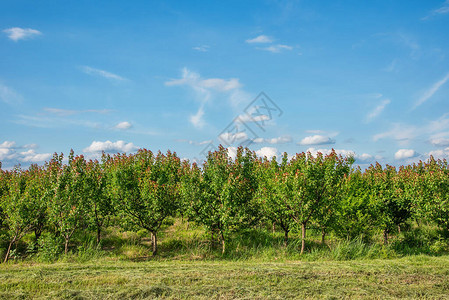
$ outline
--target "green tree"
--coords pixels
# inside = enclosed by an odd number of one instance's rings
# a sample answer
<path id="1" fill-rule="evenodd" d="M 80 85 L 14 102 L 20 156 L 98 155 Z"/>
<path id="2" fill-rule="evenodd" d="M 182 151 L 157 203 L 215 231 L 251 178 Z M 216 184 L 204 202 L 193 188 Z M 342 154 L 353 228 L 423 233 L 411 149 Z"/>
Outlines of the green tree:
<path id="1" fill-rule="evenodd" d="M 194 163 L 191 169 L 186 171 L 183 179 L 182 188 L 183 197 L 187 203 L 187 213 L 190 219 L 200 224 L 204 225 L 211 234 L 218 232 L 222 246 L 222 253 L 226 252 L 226 242 L 232 232 L 254 223 L 257 218 L 256 211 L 252 201 L 253 196 L 257 188 L 257 181 L 254 170 L 256 158 L 255 154 L 248 149 L 238 148 L 235 160 L 232 160 L 228 155 L 227 149 L 221 146 L 218 150 L 213 152 L 209 152 L 207 159 L 204 163 L 202 172 Z"/>
<path id="2" fill-rule="evenodd" d="M 134 155 L 116 155 L 111 163 L 111 192 L 117 209 L 121 215 L 134 225 L 148 230 L 151 234 L 153 251 L 154 256 L 157 252 L 157 234 L 165 219 L 170 216 L 174 216 L 179 206 L 178 183 L 180 176 L 181 165 L 180 160 L 175 154 L 168 151 L 166 155 L 159 152 L 155 157 L 151 151 L 145 149 L 141 149 Z"/>
<path id="3" fill-rule="evenodd" d="M 308 223 L 313 219 L 320 221 L 317 217 L 323 208 L 327 209 L 340 186 L 345 175 L 349 173 L 351 166 L 354 161 L 353 157 L 343 157 L 332 150 L 331 154 L 325 155 L 318 153 L 314 157 L 310 152 L 298 154 L 290 160 L 282 179 L 279 189 L 283 193 L 287 208 L 290 212 L 296 224 L 301 226 L 302 239 L 301 254 L 305 251 L 305 247 L 306 231 Z"/>
<path id="4" fill-rule="evenodd" d="M 283 175 L 288 164 L 287 154 L 284 153 L 281 165 L 276 161 L 276 157 L 273 157 L 270 162 L 266 158 L 262 161 L 259 161 L 257 172 L 259 180 L 259 186 L 256 198 L 257 203 L 262 216 L 272 221 L 272 223 L 280 226 L 284 233 L 284 246 L 288 246 L 288 238 L 293 220 L 291 212 L 288 208 L 282 186 Z"/>
<path id="5" fill-rule="evenodd" d="M 49 169 L 52 186 L 53 191 L 48 206 L 48 214 L 50 223 L 54 226 L 57 235 L 61 235 L 64 239 L 64 253 L 67 254 L 70 240 L 74 233 L 82 224 L 85 216 L 86 208 L 86 201 L 87 197 L 85 193 L 84 184 L 86 177 L 86 162 L 83 156 L 75 156 L 72 149 L 68 159 L 68 164 L 63 166 L 62 162 L 63 156 L 59 156 L 55 154 L 49 165 Z"/>
<path id="6" fill-rule="evenodd" d="M 45 208 L 42 204 L 43 194 L 45 193 L 42 182 L 43 178 L 41 168 L 33 165 L 27 170 L 22 170 L 18 168 L 14 169 L 9 179 L 9 191 L 2 196 L 2 205 L 4 217 L 4 221 L 7 226 L 10 239 L 4 262 L 8 261 L 12 245 L 20 241 L 22 237 L 36 226 L 39 219 Z"/>
<path id="7" fill-rule="evenodd" d="M 85 201 L 87 202 L 86 209 L 89 227 L 93 228 L 96 233 L 96 241 L 99 246 L 101 239 L 102 228 L 107 225 L 114 211 L 111 197 L 107 189 L 107 178 L 106 165 L 107 159 L 104 155 L 103 163 L 100 163 L 96 160 L 91 160 L 86 163 L 86 173 L 83 190 L 86 198 Z"/>

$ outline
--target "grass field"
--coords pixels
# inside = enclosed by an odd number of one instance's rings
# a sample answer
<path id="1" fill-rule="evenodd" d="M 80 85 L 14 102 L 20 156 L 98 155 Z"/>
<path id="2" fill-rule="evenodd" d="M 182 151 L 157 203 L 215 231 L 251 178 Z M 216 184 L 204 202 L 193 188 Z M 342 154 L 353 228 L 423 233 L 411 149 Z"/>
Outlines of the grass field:
<path id="1" fill-rule="evenodd" d="M 276 298 L 340 298 L 344 297 L 377 299 L 398 298 L 449 298 L 449 256 L 435 257 L 420 255 L 394 259 L 302 262 L 298 261 L 268 262 L 248 261 L 192 261 L 160 260 L 137 262 L 103 259 L 94 262 L 78 263 L 34 264 L 21 263 L 0 265 L 0 298 L 7 299 L 44 298 L 111 299 L 138 299 L 159 297 L 176 299 L 180 298 L 251 299 Z"/>

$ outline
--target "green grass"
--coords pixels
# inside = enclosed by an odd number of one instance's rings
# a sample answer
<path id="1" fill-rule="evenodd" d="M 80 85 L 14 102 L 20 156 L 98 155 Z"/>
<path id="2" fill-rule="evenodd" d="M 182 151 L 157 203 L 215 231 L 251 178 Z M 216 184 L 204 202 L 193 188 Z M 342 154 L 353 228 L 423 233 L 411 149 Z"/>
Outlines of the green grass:
<path id="1" fill-rule="evenodd" d="M 196 261 L 158 260 L 142 262 L 116 261 L 105 259 L 83 263 L 28 264 L 24 263 L 0 265 L 0 298 L 9 299 L 38 298 L 117 299 L 138 299 L 159 297 L 172 299 L 187 298 L 208 299 L 212 297 L 217 299 L 314 298 L 341 298 L 345 297 L 374 299 L 403 298 L 449 298 L 449 256 L 433 257 L 420 255 L 388 260 L 316 261 L 312 262 L 296 261 L 270 262 L 246 261 Z"/>
<path id="2" fill-rule="evenodd" d="M 364 298 L 369 299 L 408 298 L 449 299 L 449 265 L 448 242 L 430 228 L 420 229 L 416 228 L 392 237 L 388 246 L 381 245 L 382 237 L 376 235 L 371 243 L 361 239 L 345 240 L 329 235 L 326 245 L 320 244 L 320 231 L 309 230 L 305 254 L 300 255 L 299 249 L 301 243 L 298 233 L 292 233 L 288 247 L 284 247 L 282 232 L 272 233 L 269 229 L 263 228 L 248 230 L 236 234 L 228 241 L 226 254 L 222 254 L 218 242 L 211 242 L 210 237 L 202 227 L 179 220 L 164 227 L 159 236 L 159 253 L 155 258 L 151 254 L 151 245 L 147 231 L 124 231 L 114 225 L 105 230 L 101 247 L 96 246 L 94 233 L 85 233 L 75 236 L 68 255 L 57 254 L 60 245 L 52 243 L 51 235 L 48 235 L 47 248 L 43 248 L 37 253 L 29 250 L 34 235 L 28 235 L 17 247 L 15 254 L 7 264 L 0 264 L 0 299 L 142 299 L 159 297 L 172 299 L 189 298 L 251 299 L 320 298 Z"/>

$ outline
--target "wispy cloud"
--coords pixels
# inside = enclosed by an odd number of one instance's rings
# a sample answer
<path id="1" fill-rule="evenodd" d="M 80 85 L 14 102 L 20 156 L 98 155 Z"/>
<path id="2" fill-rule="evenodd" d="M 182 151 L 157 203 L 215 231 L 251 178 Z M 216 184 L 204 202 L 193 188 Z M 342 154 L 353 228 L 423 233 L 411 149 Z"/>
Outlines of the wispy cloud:
<path id="1" fill-rule="evenodd" d="M 417 100 L 412 109 L 413 110 L 415 109 L 424 103 L 432 97 L 449 79 L 449 72 L 445 77 L 438 81 L 433 84 L 431 88 L 424 92 L 422 96 Z"/>
<path id="2" fill-rule="evenodd" d="M 108 79 L 119 81 L 126 81 L 127 79 L 116 74 L 103 70 L 94 68 L 87 66 L 82 66 L 81 69 L 83 72 L 89 75 L 93 75 L 102 77 Z"/>
<path id="3" fill-rule="evenodd" d="M 203 105 L 201 105 L 198 110 L 195 114 L 189 116 L 189 120 L 192 124 L 193 126 L 197 128 L 201 128 L 204 127 L 205 123 L 204 118 L 203 120 L 204 113 L 204 109 Z"/>
<path id="4" fill-rule="evenodd" d="M 74 115 L 82 113 L 93 113 L 106 114 L 112 112 L 112 110 L 108 109 L 104 109 L 96 110 L 98 109 L 78 110 L 74 110 L 55 108 L 44 108 L 45 113 L 46 112 L 60 116 L 65 116 Z"/>
<path id="5" fill-rule="evenodd" d="M 443 114 L 442 116 L 435 120 L 430 121 L 418 127 L 413 125 L 400 123 L 393 123 L 391 128 L 384 132 L 377 134 L 373 136 L 373 141 L 377 141 L 383 139 L 392 139 L 399 143 L 399 144 L 406 145 L 413 140 L 419 137 L 429 141 L 429 135 L 432 135 L 431 139 L 435 139 L 446 136 L 449 133 L 445 132 L 449 129 L 449 114 Z"/>
<path id="6" fill-rule="evenodd" d="M 192 115 L 190 115 L 189 120 L 191 124 L 198 128 L 202 128 L 206 123 L 204 120 L 205 110 L 205 106 L 211 99 L 214 94 L 220 93 L 229 94 L 229 100 L 232 105 L 237 105 L 241 98 L 245 98 L 245 94 L 241 89 L 242 86 L 237 78 L 226 79 L 218 78 L 203 78 L 197 73 L 191 71 L 186 68 L 182 69 L 182 75 L 180 79 L 173 79 L 165 82 L 165 86 L 186 86 L 192 89 L 196 92 L 197 100 L 201 103 L 196 113 Z"/>
<path id="7" fill-rule="evenodd" d="M 276 44 L 278 45 L 272 45 L 267 47 L 261 48 L 257 48 L 259 49 L 267 51 L 274 53 L 279 53 L 285 50 L 292 50 L 293 48 L 293 47 L 286 45 L 280 44 Z"/>
<path id="8" fill-rule="evenodd" d="M 387 131 L 377 134 L 373 136 L 373 141 L 378 141 L 382 139 L 392 139 L 400 143 L 401 144 L 406 144 L 408 143 L 415 138 L 418 134 L 417 128 L 414 126 L 398 123 L 394 123 L 392 127 L 392 128 Z"/>
<path id="9" fill-rule="evenodd" d="M 256 43 L 272 43 L 273 41 L 273 39 L 265 35 L 260 35 L 256 37 L 251 39 L 247 39 L 246 42 L 247 43 L 253 44 Z"/>
<path id="10" fill-rule="evenodd" d="M 206 45 L 200 45 L 202 46 L 198 46 L 191 48 L 194 50 L 201 52 L 208 52 L 210 48 L 210 46 Z"/>
<path id="11" fill-rule="evenodd" d="M 291 142 L 292 140 L 291 136 L 286 135 L 284 136 L 277 137 L 273 138 L 257 138 L 252 141 L 255 143 L 259 143 L 278 144 L 282 144 Z"/>
<path id="12" fill-rule="evenodd" d="M 20 95 L 11 88 L 5 85 L 0 82 L 0 100 L 5 103 L 7 104 L 11 104 L 18 103 L 22 102 L 22 96 Z"/>
<path id="13" fill-rule="evenodd" d="M 386 106 L 392 102 L 388 99 L 384 99 L 370 112 L 367 114 L 366 118 L 366 122 L 370 122 L 382 113 Z"/>
<path id="14" fill-rule="evenodd" d="M 10 39 L 17 42 L 17 41 L 25 39 L 27 39 L 43 34 L 39 31 L 34 29 L 28 28 L 24 28 L 14 27 L 12 28 L 4 29 L 3 32 L 7 34 L 9 39 Z"/>
<path id="15" fill-rule="evenodd" d="M 422 20 L 426 20 L 429 19 L 434 16 L 441 15 L 449 14 L 449 0 L 446 0 L 442 5 L 442 6 L 438 8 L 433 10 L 426 16 L 422 18 Z"/>

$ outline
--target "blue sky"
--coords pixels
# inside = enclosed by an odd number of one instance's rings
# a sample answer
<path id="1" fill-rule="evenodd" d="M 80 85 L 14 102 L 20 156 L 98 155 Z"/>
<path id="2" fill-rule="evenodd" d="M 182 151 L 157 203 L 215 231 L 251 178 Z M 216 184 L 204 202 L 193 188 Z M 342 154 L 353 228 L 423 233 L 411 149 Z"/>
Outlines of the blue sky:
<path id="1" fill-rule="evenodd" d="M 449 1 L 105 1 L 40 1 L 2 0 L 0 4 L 0 160 L 6 170 L 17 164 L 43 163 L 55 152 L 67 154 L 71 148 L 90 158 L 98 157 L 102 150 L 113 153 L 146 148 L 154 151 L 171 149 L 183 158 L 201 160 L 205 150 L 224 143 L 232 156 L 237 145 L 247 144 L 261 156 L 308 151 L 328 152 L 333 148 L 343 154 L 354 154 L 359 165 L 366 166 L 376 161 L 398 165 L 424 159 L 431 155 L 441 158 L 449 158 L 449 11 Z M 263 102 L 274 103 L 279 110 L 264 110 Z M 263 97 L 251 102 L 263 91 L 272 102 Z"/>

